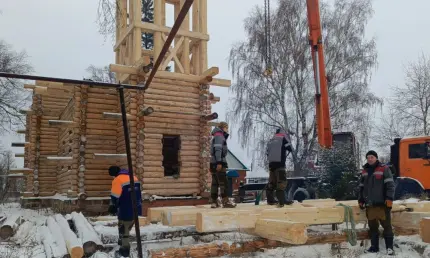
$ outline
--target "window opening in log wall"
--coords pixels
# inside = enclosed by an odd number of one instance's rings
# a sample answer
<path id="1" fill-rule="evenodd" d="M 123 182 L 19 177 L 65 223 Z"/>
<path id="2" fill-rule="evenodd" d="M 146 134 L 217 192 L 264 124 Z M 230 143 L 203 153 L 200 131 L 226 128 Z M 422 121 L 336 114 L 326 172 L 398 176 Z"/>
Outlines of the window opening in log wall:
<path id="1" fill-rule="evenodd" d="M 162 142 L 163 146 L 162 152 L 163 156 L 164 177 L 173 176 L 179 176 L 180 172 L 179 152 L 180 148 L 180 136 L 176 135 L 163 135 L 163 136 Z"/>

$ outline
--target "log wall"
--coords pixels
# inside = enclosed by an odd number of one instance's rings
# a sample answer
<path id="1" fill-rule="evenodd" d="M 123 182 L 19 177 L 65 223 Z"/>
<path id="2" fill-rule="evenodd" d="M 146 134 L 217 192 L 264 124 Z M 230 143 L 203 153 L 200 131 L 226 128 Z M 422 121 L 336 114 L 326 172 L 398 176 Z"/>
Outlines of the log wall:
<path id="1" fill-rule="evenodd" d="M 144 122 L 144 140 L 143 142 L 144 150 L 137 155 L 144 157 L 143 166 L 143 188 L 145 193 L 166 196 L 200 194 L 200 188 L 199 178 L 200 170 L 200 141 L 200 92 L 198 83 L 183 82 L 177 80 L 155 79 L 150 87 L 146 90 L 144 98 L 144 105 L 153 107 L 155 112 L 150 115 L 143 118 Z M 162 151 L 163 147 L 162 140 L 163 134 L 170 135 L 179 135 L 181 144 L 179 154 L 180 171 L 179 178 L 167 177 L 164 176 L 163 159 Z M 191 114 L 180 114 L 179 112 L 186 113 Z M 170 111 L 171 113 L 160 111 Z"/>
<path id="2" fill-rule="evenodd" d="M 89 87 L 87 91 L 86 121 L 86 132 L 81 135 L 86 137 L 85 153 L 83 156 L 85 160 L 85 170 L 81 173 L 84 177 L 84 191 L 88 197 L 109 196 L 112 179 L 108 173 L 108 168 L 112 165 L 118 165 L 117 159 L 94 159 L 94 154 L 98 153 L 103 154 L 113 154 L 117 153 L 118 133 L 118 120 L 103 119 L 103 112 L 119 113 L 117 92 L 113 89 L 109 89 Z"/>
<path id="3" fill-rule="evenodd" d="M 54 177 L 56 173 L 56 192 L 61 194 L 66 193 L 70 190 L 76 190 L 76 185 L 74 181 L 76 181 L 76 166 L 73 166 L 73 162 L 71 161 L 47 160 L 47 164 L 49 171 L 56 172 L 51 174 Z M 75 140 L 76 136 L 74 127 L 66 127 L 58 129 L 58 139 L 52 139 L 53 142 L 56 141 L 58 145 L 58 150 L 55 156 L 62 157 L 73 157 L 76 149 Z M 69 121 L 73 121 L 74 113 L 75 109 L 77 109 L 80 107 L 75 107 L 75 103 L 74 98 L 70 98 L 69 102 L 59 117 L 59 120 Z"/>
<path id="4" fill-rule="evenodd" d="M 109 197 L 112 179 L 107 172 L 110 165 L 118 165 L 124 168 L 128 167 L 126 158 L 94 158 L 95 154 L 126 154 L 122 119 L 108 119 L 103 116 L 104 112 L 121 114 L 118 92 L 113 89 L 91 87 L 84 85 L 64 86 L 73 89 L 68 94 L 55 97 L 35 95 L 32 109 L 39 112 L 32 112 L 28 119 L 28 137 L 31 144 L 25 155 L 30 167 L 34 169 L 34 173 L 29 175 L 27 189 L 37 196 L 41 191 L 46 194 L 55 192 L 66 195 L 92 197 Z M 146 91 L 125 90 L 125 103 L 128 116 L 129 131 L 133 168 L 136 176 L 141 180 L 144 193 L 151 195 L 171 196 L 198 195 L 207 189 L 208 184 L 209 154 L 209 143 L 210 128 L 202 116 L 210 114 L 210 102 L 207 98 L 209 92 L 208 87 L 201 87 L 199 83 L 156 78 Z M 180 171 L 178 176 L 165 176 L 163 164 L 163 135 L 175 135 L 180 137 L 179 161 Z M 49 120 L 73 121 L 75 124 L 56 127 L 49 126 Z M 46 160 L 47 156 L 64 157 L 72 157 L 72 160 Z M 141 112 L 145 107 L 151 107 L 155 110 L 152 114 L 144 116 Z M 138 78 L 134 79 L 130 84 L 136 84 Z M 39 151 L 40 159 L 34 158 Z"/>

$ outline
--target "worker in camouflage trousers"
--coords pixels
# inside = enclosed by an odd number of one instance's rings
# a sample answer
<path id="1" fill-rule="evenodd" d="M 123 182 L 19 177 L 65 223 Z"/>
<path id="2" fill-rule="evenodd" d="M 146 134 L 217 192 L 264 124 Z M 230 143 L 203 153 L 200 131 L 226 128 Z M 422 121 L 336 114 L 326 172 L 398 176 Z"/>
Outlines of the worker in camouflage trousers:
<path id="1" fill-rule="evenodd" d="M 283 207 L 285 204 L 290 205 L 294 202 L 286 199 L 285 197 L 286 195 L 285 190 L 287 186 L 286 171 L 286 165 L 287 151 L 292 152 L 291 144 L 287 134 L 281 129 L 277 129 L 274 135 L 267 145 L 267 149 L 266 153 L 269 164 L 269 181 L 266 189 L 267 203 L 270 205 L 274 205 L 278 204 L 278 207 Z M 278 203 L 275 199 L 274 194 L 275 190 Z"/>
<path id="2" fill-rule="evenodd" d="M 134 224 L 133 207 L 131 197 L 130 180 L 128 170 L 121 169 L 117 166 L 111 166 L 109 169 L 109 175 L 115 177 L 112 182 L 111 195 L 111 202 L 109 208 L 109 213 L 118 216 L 118 230 L 119 234 L 118 245 L 120 246 L 119 250 L 115 253 L 116 257 L 130 257 L 130 246 L 129 239 L 130 231 Z M 139 216 L 142 216 L 142 208 L 141 185 L 136 176 L 134 177 L 135 189 L 138 213 Z"/>
<path id="3" fill-rule="evenodd" d="M 211 145 L 211 157 L 210 168 L 212 177 L 211 192 L 211 208 L 216 208 L 220 207 L 220 203 L 218 201 L 218 188 L 220 188 L 222 200 L 222 206 L 225 208 L 233 208 L 237 205 L 231 201 L 228 197 L 228 182 L 227 175 L 226 171 L 228 166 L 226 158 L 228 150 L 227 144 L 228 132 L 228 124 L 225 122 L 220 122 L 218 126 L 213 129 L 212 134 L 213 137 Z"/>
<path id="4" fill-rule="evenodd" d="M 358 202 L 361 209 L 366 210 L 366 215 L 368 220 L 369 232 L 369 236 L 371 240 L 371 247 L 366 252 L 374 253 L 379 252 L 379 225 L 381 224 L 384 230 L 383 234 L 388 255 L 394 255 L 393 241 L 394 237 L 391 222 L 391 212 L 394 196 L 394 191 L 395 187 L 393 177 L 389 167 L 379 162 L 377 153 L 374 151 L 370 151 L 366 154 L 367 162 L 363 167 L 359 184 L 360 189 Z"/>

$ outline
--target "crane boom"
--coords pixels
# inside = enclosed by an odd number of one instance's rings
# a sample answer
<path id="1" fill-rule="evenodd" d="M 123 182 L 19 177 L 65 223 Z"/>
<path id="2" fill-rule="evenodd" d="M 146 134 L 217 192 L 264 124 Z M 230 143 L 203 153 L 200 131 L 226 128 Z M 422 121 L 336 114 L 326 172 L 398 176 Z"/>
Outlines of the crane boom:
<path id="1" fill-rule="evenodd" d="M 324 54 L 322 40 L 322 31 L 319 8 L 319 0 L 307 0 L 307 9 L 309 32 L 309 42 L 311 49 L 314 71 L 314 75 L 316 91 L 315 97 L 316 111 L 316 121 L 318 142 L 322 148 L 331 148 L 333 144 L 331 126 L 328 92 L 328 86 L 325 69 Z"/>

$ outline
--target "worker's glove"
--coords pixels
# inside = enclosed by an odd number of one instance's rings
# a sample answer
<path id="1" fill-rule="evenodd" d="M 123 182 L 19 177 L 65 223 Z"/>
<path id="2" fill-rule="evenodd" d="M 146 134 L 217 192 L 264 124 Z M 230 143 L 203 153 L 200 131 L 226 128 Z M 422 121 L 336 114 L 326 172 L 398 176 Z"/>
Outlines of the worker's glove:
<path id="1" fill-rule="evenodd" d="M 392 209 L 393 201 L 391 200 L 386 200 L 385 202 L 386 206 L 388 209 Z"/>
<path id="2" fill-rule="evenodd" d="M 117 207 L 116 209 L 115 205 L 109 205 L 108 212 L 109 214 L 115 216 L 117 213 Z"/>
<path id="3" fill-rule="evenodd" d="M 222 168 L 222 164 L 217 164 L 216 170 L 217 172 L 221 172 Z"/>

